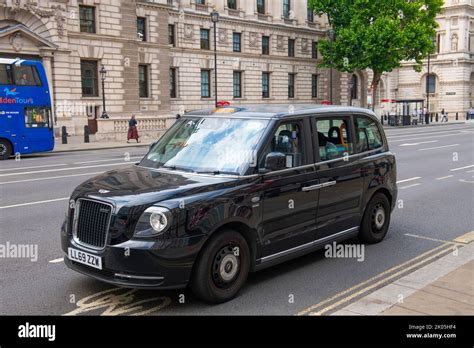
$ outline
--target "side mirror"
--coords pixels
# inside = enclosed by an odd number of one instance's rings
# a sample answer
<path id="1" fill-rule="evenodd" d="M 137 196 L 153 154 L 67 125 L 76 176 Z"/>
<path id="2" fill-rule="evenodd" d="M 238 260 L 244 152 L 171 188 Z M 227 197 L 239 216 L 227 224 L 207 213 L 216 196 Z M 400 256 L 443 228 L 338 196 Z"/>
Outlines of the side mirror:
<path id="1" fill-rule="evenodd" d="M 265 163 L 265 169 L 269 171 L 276 171 L 284 169 L 286 169 L 286 157 L 283 153 L 275 152 L 271 152 L 266 156 Z"/>
<path id="2" fill-rule="evenodd" d="M 158 143 L 156 142 L 152 143 L 149 147 L 149 151 L 150 150 Z"/>

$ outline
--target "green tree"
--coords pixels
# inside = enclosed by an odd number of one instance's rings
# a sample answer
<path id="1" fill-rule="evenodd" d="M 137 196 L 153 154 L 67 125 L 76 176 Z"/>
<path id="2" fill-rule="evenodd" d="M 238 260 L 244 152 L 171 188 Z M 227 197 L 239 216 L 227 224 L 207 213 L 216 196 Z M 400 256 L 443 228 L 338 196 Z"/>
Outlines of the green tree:
<path id="1" fill-rule="evenodd" d="M 333 67 L 343 72 L 369 69 L 373 70 L 373 79 L 371 85 L 373 96 L 373 106 L 376 102 L 375 97 L 376 91 L 383 73 L 390 72 L 401 65 L 401 61 L 416 61 L 416 71 L 421 71 L 422 62 L 434 49 L 433 39 L 436 34 L 437 25 L 435 18 L 441 11 L 444 0 L 309 0 L 309 6 L 317 15 L 326 15 L 335 34 L 332 52 Z M 322 67 L 330 67 L 330 40 L 320 40 L 319 46 L 323 57 Z"/>

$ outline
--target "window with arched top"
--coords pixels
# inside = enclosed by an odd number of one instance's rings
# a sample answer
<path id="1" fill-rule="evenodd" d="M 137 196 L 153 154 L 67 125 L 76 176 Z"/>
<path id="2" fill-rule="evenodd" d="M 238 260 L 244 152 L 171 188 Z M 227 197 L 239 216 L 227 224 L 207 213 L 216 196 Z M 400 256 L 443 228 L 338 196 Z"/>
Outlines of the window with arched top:
<path id="1" fill-rule="evenodd" d="M 431 94 L 436 93 L 436 75 L 432 74 L 430 74 L 426 76 L 426 93 L 427 93 Z"/>
<path id="2" fill-rule="evenodd" d="M 351 98 L 354 99 L 358 99 L 358 79 L 357 75 L 353 74 L 351 78 Z"/>

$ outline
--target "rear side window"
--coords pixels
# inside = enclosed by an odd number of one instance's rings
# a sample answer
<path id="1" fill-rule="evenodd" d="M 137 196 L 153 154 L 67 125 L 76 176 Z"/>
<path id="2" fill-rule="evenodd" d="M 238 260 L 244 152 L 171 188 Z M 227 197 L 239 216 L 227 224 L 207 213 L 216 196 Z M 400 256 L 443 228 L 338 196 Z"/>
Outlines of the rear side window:
<path id="1" fill-rule="evenodd" d="M 350 117 L 330 117 L 326 118 L 315 118 L 318 139 L 319 153 L 321 162 L 345 157 L 354 153 L 354 147 L 352 141 L 350 122 Z"/>
<path id="2" fill-rule="evenodd" d="M 354 121 L 355 125 L 356 133 L 356 144 L 357 152 L 362 152 L 377 149 L 383 146 L 383 139 L 378 126 L 375 121 L 367 117 L 361 116 L 356 116 Z"/>
<path id="3" fill-rule="evenodd" d="M 36 68 L 35 66 L 14 66 L 14 79 L 15 85 L 22 86 L 41 86 L 41 82 Z"/>
<path id="4" fill-rule="evenodd" d="M 11 76 L 11 65 L 1 64 L 0 65 L 0 85 L 12 85 Z"/>

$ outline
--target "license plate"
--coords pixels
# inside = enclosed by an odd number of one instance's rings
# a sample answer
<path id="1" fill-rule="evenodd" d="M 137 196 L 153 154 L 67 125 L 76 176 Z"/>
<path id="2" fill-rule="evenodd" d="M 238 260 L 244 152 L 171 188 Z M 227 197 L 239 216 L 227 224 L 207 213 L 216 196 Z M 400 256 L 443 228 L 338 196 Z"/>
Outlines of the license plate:
<path id="1" fill-rule="evenodd" d="M 84 252 L 76 249 L 70 248 L 68 248 L 68 258 L 73 261 L 92 267 L 97 269 L 102 270 L 102 261 L 101 257 Z"/>

